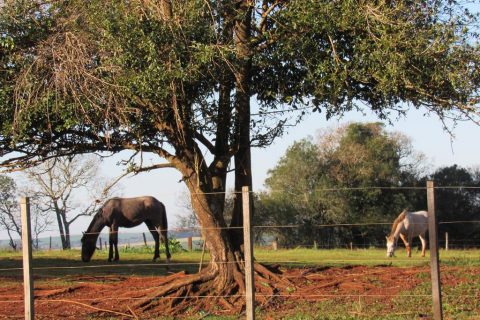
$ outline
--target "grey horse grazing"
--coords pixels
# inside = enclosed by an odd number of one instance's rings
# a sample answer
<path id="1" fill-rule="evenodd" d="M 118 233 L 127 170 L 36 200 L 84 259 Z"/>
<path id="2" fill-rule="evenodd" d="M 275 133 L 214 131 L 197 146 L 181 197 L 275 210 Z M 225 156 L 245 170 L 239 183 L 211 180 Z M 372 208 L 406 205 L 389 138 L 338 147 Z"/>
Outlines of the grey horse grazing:
<path id="1" fill-rule="evenodd" d="M 387 257 L 391 257 L 394 255 L 394 251 L 397 245 L 398 239 L 400 236 L 405 245 L 408 257 L 411 257 L 411 246 L 413 238 L 417 236 L 419 237 L 422 245 L 422 257 L 425 257 L 426 242 L 425 235 L 428 229 L 428 212 L 426 211 L 409 212 L 405 209 L 394 221 L 390 235 L 386 237 L 387 241 Z"/>
<path id="2" fill-rule="evenodd" d="M 102 229 L 106 226 L 110 227 L 109 240 L 109 254 L 108 261 L 115 261 L 119 260 L 118 246 L 118 231 L 119 227 L 131 228 L 139 225 L 145 222 L 155 241 L 154 261 L 160 257 L 159 248 L 159 238 L 161 237 L 165 245 L 167 261 L 168 263 L 171 256 L 169 250 L 167 232 L 168 227 L 165 206 L 155 198 L 150 196 L 130 198 L 114 198 L 107 200 L 100 210 L 96 213 L 81 240 L 82 244 L 82 261 L 89 262 L 96 248 L 96 243 Z M 113 249 L 116 255 L 113 258 Z"/>

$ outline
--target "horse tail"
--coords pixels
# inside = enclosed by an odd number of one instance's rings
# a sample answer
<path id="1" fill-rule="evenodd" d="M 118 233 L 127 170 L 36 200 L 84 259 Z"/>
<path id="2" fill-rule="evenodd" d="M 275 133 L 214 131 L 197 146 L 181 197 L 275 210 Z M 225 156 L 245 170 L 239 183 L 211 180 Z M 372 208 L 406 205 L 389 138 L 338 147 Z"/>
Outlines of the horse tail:
<path id="1" fill-rule="evenodd" d="M 392 227 L 390 235 L 394 234 L 399 223 L 403 221 L 405 218 L 408 212 L 407 208 L 406 210 L 405 208 L 394 221 Z"/>

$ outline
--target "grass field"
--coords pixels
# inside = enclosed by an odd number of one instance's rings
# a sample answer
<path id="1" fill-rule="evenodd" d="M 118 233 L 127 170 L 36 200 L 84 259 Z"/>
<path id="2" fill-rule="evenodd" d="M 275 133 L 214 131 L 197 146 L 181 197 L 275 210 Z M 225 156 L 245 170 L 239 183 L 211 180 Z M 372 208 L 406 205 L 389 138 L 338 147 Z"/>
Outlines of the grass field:
<path id="1" fill-rule="evenodd" d="M 384 299 L 365 298 L 353 290 L 351 299 L 333 297 L 312 303 L 302 299 L 286 302 L 291 305 L 286 313 L 271 315 L 261 310 L 257 312 L 258 319 L 287 319 L 298 320 L 321 319 L 419 319 L 418 314 L 431 315 L 431 300 L 429 266 L 429 257 L 421 258 L 419 252 L 413 252 L 413 258 L 406 258 L 404 250 L 398 250 L 395 258 L 386 258 L 384 249 L 349 250 L 345 249 L 326 250 L 302 249 L 279 250 L 275 251 L 262 248 L 255 248 L 255 257 L 258 262 L 281 266 L 288 269 L 316 267 L 327 267 L 338 268 L 348 266 L 365 266 L 369 271 L 379 266 L 390 266 L 394 268 L 419 268 L 423 271 L 414 274 L 419 284 L 407 291 L 400 288 L 398 296 L 386 304 Z M 41 285 L 54 279 L 59 283 L 63 282 L 68 287 L 78 275 L 101 276 L 111 275 L 134 276 L 153 276 L 167 273 L 162 263 L 151 263 L 153 253 L 150 248 L 123 248 L 120 252 L 120 261 L 114 264 L 106 262 L 107 251 L 97 251 L 91 263 L 87 264 L 80 262 L 80 250 L 56 251 L 42 251 L 33 253 L 35 284 Z M 447 270 L 442 276 L 447 284 L 442 287 L 445 319 L 480 319 L 480 250 L 451 250 L 440 252 L 441 267 Z M 198 272 L 201 251 L 178 252 L 173 255 L 170 271 L 174 272 L 184 270 L 191 273 Z M 21 252 L 0 251 L 0 276 L 15 274 L 21 275 Z M 237 319 L 237 316 L 221 317 L 204 314 L 191 319 Z M 378 275 L 367 278 L 372 285 L 380 287 L 385 285 Z M 9 285 L 8 281 L 1 280 L 0 287 Z M 207 253 L 203 260 L 208 262 L 209 258 Z M 161 259 L 166 257 L 161 253 Z"/>

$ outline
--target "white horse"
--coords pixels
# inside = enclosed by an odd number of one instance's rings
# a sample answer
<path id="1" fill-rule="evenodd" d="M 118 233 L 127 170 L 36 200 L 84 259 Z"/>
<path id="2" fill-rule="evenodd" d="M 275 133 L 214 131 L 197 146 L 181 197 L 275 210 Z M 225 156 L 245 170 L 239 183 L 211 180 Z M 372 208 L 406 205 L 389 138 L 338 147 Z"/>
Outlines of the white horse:
<path id="1" fill-rule="evenodd" d="M 417 236 L 419 236 L 422 246 L 422 257 L 426 256 L 425 255 L 426 243 L 425 234 L 428 229 L 428 212 L 426 211 L 409 212 L 405 209 L 394 221 L 390 235 L 386 237 L 387 241 L 387 257 L 391 257 L 394 255 L 394 251 L 397 245 L 398 239 L 400 236 L 405 245 L 408 257 L 411 257 L 411 249 L 412 239 Z"/>

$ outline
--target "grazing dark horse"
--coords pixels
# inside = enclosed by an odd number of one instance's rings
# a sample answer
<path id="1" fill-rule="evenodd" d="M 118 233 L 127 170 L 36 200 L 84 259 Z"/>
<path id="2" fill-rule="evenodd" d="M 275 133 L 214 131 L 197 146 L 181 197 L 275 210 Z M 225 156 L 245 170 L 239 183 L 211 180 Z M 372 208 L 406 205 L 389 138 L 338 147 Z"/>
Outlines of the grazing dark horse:
<path id="1" fill-rule="evenodd" d="M 119 260 L 118 246 L 118 231 L 119 227 L 124 227 L 129 228 L 137 226 L 144 222 L 147 226 L 155 241 L 154 261 L 160 257 L 159 248 L 159 238 L 161 237 L 165 245 L 167 261 L 168 263 L 171 256 L 169 251 L 167 233 L 168 227 L 165 206 L 155 198 L 150 196 L 130 198 L 114 198 L 107 200 L 95 215 L 92 221 L 81 239 L 82 245 L 82 261 L 89 262 L 96 248 L 96 243 L 102 229 L 106 226 L 110 227 L 109 240 L 109 254 L 108 261 L 115 261 Z M 115 255 L 113 259 L 113 247 L 115 251 Z"/>

